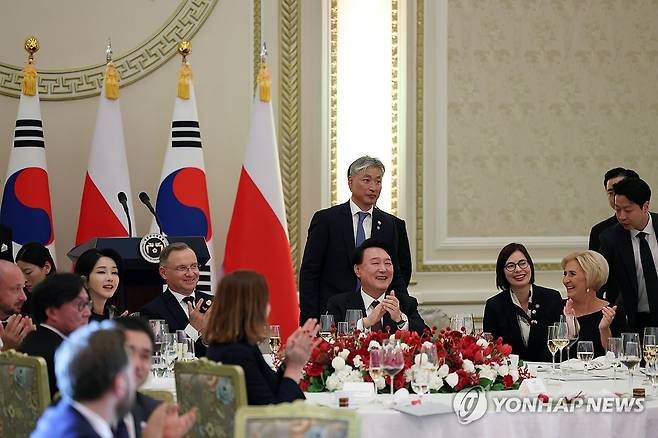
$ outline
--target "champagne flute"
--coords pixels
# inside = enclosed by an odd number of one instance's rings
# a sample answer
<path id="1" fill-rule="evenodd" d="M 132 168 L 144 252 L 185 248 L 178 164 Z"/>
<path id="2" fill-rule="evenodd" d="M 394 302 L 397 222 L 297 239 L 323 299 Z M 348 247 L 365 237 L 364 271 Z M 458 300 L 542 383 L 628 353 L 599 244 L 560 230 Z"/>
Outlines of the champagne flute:
<path id="1" fill-rule="evenodd" d="M 589 363 L 594 357 L 594 349 L 592 341 L 579 341 L 577 345 L 577 356 L 580 361 L 584 362 L 584 369 L 585 373 L 588 373 L 588 367 Z"/>
<path id="2" fill-rule="evenodd" d="M 176 360 L 178 352 L 177 343 L 176 339 L 175 334 L 169 333 L 165 333 L 161 348 L 161 353 L 166 363 L 167 376 L 172 376 L 174 364 Z"/>
<path id="3" fill-rule="evenodd" d="M 392 397 L 394 393 L 394 378 L 402 369 L 404 365 L 404 357 L 398 341 L 396 340 L 385 340 L 382 349 L 382 366 L 384 374 L 390 376 L 390 392 Z"/>
<path id="4" fill-rule="evenodd" d="M 610 362 L 613 369 L 613 380 L 616 380 L 616 370 L 620 365 L 620 359 L 623 354 L 623 345 L 621 337 L 609 337 L 608 342 L 606 356 L 607 360 Z"/>
<path id="5" fill-rule="evenodd" d="M 632 390 L 633 386 L 633 371 L 638 367 L 640 360 L 640 351 L 638 342 L 629 341 L 624 344 L 623 351 L 623 355 L 620 361 L 628 368 L 629 374 L 629 384 Z"/>
<path id="6" fill-rule="evenodd" d="M 369 351 L 369 358 L 370 358 L 368 370 L 370 376 L 375 384 L 378 380 L 382 378 L 382 359 L 381 350 L 378 348 L 374 348 Z"/>
<path id="7" fill-rule="evenodd" d="M 320 329 L 319 334 L 325 341 L 330 342 L 332 335 L 332 331 L 334 324 L 334 319 L 333 315 L 327 314 L 323 314 L 325 315 L 320 315 Z"/>
<path id="8" fill-rule="evenodd" d="M 281 347 L 280 326 L 278 325 L 269 325 L 269 344 L 272 354 L 276 355 L 279 351 Z"/>
<path id="9" fill-rule="evenodd" d="M 646 334 L 646 330 L 643 340 L 643 355 L 646 365 L 650 362 L 655 360 L 656 350 L 658 347 L 656 344 L 656 336 L 652 334 Z"/>
<path id="10" fill-rule="evenodd" d="M 358 309 L 347 309 L 346 312 L 346 321 L 348 324 L 348 332 L 350 335 L 353 334 L 357 327 L 357 322 L 363 318 L 362 310 Z"/>
<path id="11" fill-rule="evenodd" d="M 647 362 L 645 369 L 645 373 L 651 384 L 653 391 L 654 397 L 657 393 L 658 381 L 658 361 L 652 360 L 651 362 Z"/>
<path id="12" fill-rule="evenodd" d="M 567 324 L 568 336 L 569 342 L 566 348 L 567 354 L 567 360 L 571 359 L 570 358 L 570 352 L 573 346 L 578 341 L 579 337 L 579 333 L 580 327 L 575 316 L 571 315 L 566 316 L 561 314 L 560 318 L 560 322 L 566 322 Z"/>
<path id="13" fill-rule="evenodd" d="M 552 325 L 548 326 L 547 343 L 548 349 L 552 356 L 552 373 L 554 374 L 556 373 L 555 360 L 555 355 L 558 349 L 556 342 L 555 344 L 557 326 Z"/>

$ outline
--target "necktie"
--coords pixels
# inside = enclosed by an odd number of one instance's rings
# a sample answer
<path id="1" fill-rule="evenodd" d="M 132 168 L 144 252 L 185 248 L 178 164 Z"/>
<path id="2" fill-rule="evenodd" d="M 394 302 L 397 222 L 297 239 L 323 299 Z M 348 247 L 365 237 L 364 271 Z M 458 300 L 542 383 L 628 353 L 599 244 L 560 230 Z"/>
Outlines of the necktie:
<path id="1" fill-rule="evenodd" d="M 365 239 L 365 230 L 363 224 L 365 219 L 371 213 L 360 211 L 356 214 L 358 214 L 358 221 L 356 229 L 355 247 L 359 247 Z M 355 290 L 357 291 L 360 290 L 361 283 L 359 279 L 357 278 Z"/>
<path id="2" fill-rule="evenodd" d="M 118 423 L 115 429 L 113 429 L 113 438 L 129 438 L 129 434 L 128 429 L 126 423 L 122 418 Z"/>
<path id="3" fill-rule="evenodd" d="M 190 303 L 194 306 L 195 305 L 195 301 L 194 297 L 190 295 L 183 298 L 182 301 L 184 303 Z"/>
<path id="4" fill-rule="evenodd" d="M 374 332 L 381 331 L 382 329 L 382 325 L 381 320 L 378 320 L 377 322 L 370 327 L 371 331 Z M 374 300 L 371 305 L 371 308 L 374 310 L 376 306 L 380 304 L 378 300 Z"/>
<path id="5" fill-rule="evenodd" d="M 651 313 L 654 314 L 658 311 L 658 278 L 653 257 L 650 249 L 649 244 L 646 240 L 647 233 L 641 232 L 637 235 L 639 240 L 640 256 L 644 278 L 646 286 L 647 296 L 649 303 Z"/>

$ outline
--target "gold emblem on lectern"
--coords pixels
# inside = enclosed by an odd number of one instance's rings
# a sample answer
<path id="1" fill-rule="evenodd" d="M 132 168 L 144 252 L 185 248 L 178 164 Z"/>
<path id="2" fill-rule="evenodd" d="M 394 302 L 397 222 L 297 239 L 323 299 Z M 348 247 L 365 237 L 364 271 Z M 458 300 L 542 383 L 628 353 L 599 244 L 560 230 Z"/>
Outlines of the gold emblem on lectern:
<path id="1" fill-rule="evenodd" d="M 141 256 L 148 262 L 153 263 L 159 263 L 159 257 L 164 248 L 169 245 L 168 239 L 163 235 L 155 233 L 145 235 L 141 240 L 139 248 Z"/>

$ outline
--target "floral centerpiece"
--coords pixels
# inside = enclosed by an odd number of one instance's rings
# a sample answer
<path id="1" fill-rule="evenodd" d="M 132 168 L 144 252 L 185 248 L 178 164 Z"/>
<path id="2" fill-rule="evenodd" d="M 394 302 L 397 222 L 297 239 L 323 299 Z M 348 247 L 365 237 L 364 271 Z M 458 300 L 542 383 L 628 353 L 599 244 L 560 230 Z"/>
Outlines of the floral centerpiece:
<path id="1" fill-rule="evenodd" d="M 455 392 L 465 388 L 478 385 L 488 390 L 518 389 L 520 383 L 530 375 L 523 363 L 514 363 L 510 356 L 512 348 L 500 338 L 490 341 L 478 335 L 468 335 L 461 331 L 455 331 L 448 328 L 439 331 L 435 328 L 431 330 L 426 330 L 422 336 L 415 332 L 398 331 L 394 334 L 380 331 L 369 333 L 363 333 L 357 330 L 353 335 L 335 338 L 330 342 L 323 340 L 314 350 L 309 361 L 305 367 L 300 386 L 306 392 L 316 392 L 341 390 L 346 382 L 369 382 L 373 381 L 368 372 L 370 356 L 369 351 L 374 348 L 380 348 L 385 339 L 398 339 L 404 358 L 403 370 L 394 376 L 394 389 L 409 388 L 413 373 L 419 362 L 421 349 L 424 343 L 431 343 L 436 345 L 440 365 L 431 377 L 429 386 L 430 392 Z M 390 388 L 390 376 L 375 381 L 378 390 L 383 392 L 386 388 Z"/>

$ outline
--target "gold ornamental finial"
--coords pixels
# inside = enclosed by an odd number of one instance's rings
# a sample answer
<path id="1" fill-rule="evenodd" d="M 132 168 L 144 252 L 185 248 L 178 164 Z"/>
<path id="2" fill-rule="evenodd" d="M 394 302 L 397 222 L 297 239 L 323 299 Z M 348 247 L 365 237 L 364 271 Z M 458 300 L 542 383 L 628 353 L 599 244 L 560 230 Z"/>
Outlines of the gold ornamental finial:
<path id="1" fill-rule="evenodd" d="M 111 40 L 108 36 L 108 41 L 105 53 L 106 57 L 106 63 L 110 63 L 112 61 L 113 53 L 111 42 Z"/>
<path id="2" fill-rule="evenodd" d="M 29 56 L 29 61 L 32 61 L 34 58 L 34 53 L 36 53 L 39 49 L 40 48 L 38 39 L 34 36 L 30 36 L 25 40 L 24 45 L 24 49 L 28 52 Z"/>
<path id="3" fill-rule="evenodd" d="M 191 43 L 192 42 L 184 40 L 179 43 L 177 50 L 178 52 L 182 57 L 182 62 L 185 63 L 186 61 L 187 56 L 192 52 L 192 48 Z"/>

